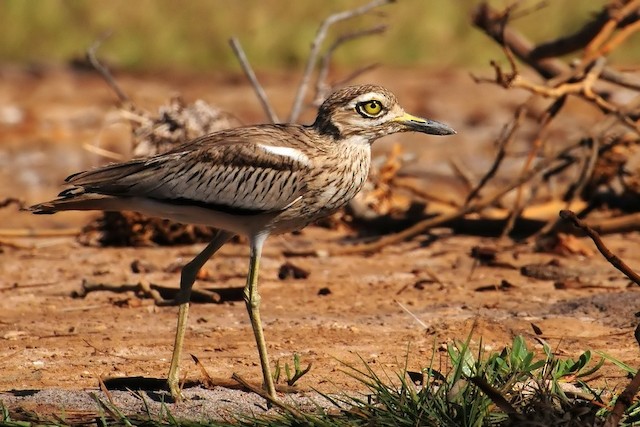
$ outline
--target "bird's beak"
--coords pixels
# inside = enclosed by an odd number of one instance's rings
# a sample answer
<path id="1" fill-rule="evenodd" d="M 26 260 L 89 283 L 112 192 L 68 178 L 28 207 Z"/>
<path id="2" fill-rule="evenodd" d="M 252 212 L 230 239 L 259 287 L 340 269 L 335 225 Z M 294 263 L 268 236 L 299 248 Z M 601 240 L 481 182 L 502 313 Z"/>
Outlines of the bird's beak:
<path id="1" fill-rule="evenodd" d="M 456 134 L 456 131 L 447 125 L 436 121 L 417 117 L 406 113 L 396 118 L 395 121 L 399 122 L 406 126 L 408 130 L 435 135 L 449 135 Z"/>

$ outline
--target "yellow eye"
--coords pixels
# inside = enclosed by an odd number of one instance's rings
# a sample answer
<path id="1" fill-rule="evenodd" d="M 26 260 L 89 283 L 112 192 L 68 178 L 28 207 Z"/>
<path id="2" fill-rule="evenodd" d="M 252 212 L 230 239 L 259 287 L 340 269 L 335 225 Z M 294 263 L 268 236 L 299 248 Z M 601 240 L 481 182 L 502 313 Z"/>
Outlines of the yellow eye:
<path id="1" fill-rule="evenodd" d="M 357 104 L 356 108 L 359 114 L 365 117 L 375 117 L 381 114 L 383 110 L 382 103 L 377 100 L 372 100 L 363 102 Z"/>

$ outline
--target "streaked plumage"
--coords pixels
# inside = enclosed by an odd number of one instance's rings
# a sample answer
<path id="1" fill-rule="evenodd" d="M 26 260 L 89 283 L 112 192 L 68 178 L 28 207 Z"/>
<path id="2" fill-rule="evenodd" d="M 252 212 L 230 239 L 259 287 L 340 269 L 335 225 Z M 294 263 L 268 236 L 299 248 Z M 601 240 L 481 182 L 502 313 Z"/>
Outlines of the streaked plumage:
<path id="1" fill-rule="evenodd" d="M 246 299 L 258 345 L 266 387 L 271 394 L 275 393 L 269 370 L 257 305 L 257 266 L 263 242 L 269 234 L 285 232 L 301 228 L 338 209 L 354 197 L 364 184 L 370 167 L 370 144 L 380 137 L 398 132 L 413 131 L 441 135 L 455 133 L 449 126 L 405 114 L 394 95 L 382 87 L 371 85 L 349 87 L 336 91 L 323 103 L 313 124 L 308 126 L 293 124 L 269 124 L 236 128 L 202 136 L 169 152 L 148 158 L 137 159 L 71 175 L 66 181 L 74 187 L 61 192 L 58 199 L 31 207 L 33 213 L 44 214 L 65 210 L 131 210 L 180 222 L 207 225 L 223 230 L 203 252 L 185 267 L 181 281 L 181 308 L 176 342 L 169 379 L 172 394 L 177 397 L 177 367 L 186 319 L 189 295 L 197 271 L 212 254 L 234 234 L 247 235 L 251 242 L 252 256 L 246 294 Z"/>

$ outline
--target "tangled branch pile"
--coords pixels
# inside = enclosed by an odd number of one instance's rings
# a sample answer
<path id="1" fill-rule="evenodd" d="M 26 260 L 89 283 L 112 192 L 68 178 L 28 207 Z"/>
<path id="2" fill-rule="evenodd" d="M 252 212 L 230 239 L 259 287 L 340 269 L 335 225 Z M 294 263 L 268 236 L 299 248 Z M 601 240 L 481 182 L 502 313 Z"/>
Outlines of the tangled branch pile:
<path id="1" fill-rule="evenodd" d="M 144 157 L 168 151 L 198 136 L 241 125 L 240 121 L 232 115 L 201 100 L 197 100 L 191 104 L 186 104 L 180 97 L 169 99 L 168 104 L 160 106 L 156 114 L 139 108 L 122 98 L 121 115 L 129 121 L 133 138 L 132 157 Z M 209 241 L 215 232 L 210 227 L 186 224 L 179 224 L 166 220 L 148 217 L 134 212 L 104 212 L 99 218 L 84 227 L 79 239 L 82 243 L 121 246 L 141 246 L 153 244 L 167 245 Z"/>
<path id="2" fill-rule="evenodd" d="M 640 30 L 640 0 L 612 0 L 596 15 L 576 32 L 536 45 L 512 28 L 510 22 L 518 12 L 514 6 L 498 12 L 485 3 L 479 6 L 473 16 L 473 23 L 502 47 L 509 64 L 508 71 L 492 60 L 495 75 L 493 79 L 476 78 L 480 82 L 492 82 L 509 90 L 524 89 L 532 95 L 519 109 L 508 127 L 509 131 L 499 142 L 497 155 L 493 166 L 466 200 L 471 201 L 478 196 L 483 185 L 492 179 L 507 155 L 509 143 L 517 136 L 517 130 L 524 117 L 535 122 L 535 131 L 530 140 L 530 147 L 520 175 L 530 177 L 518 187 L 518 196 L 512 205 L 508 227 L 513 227 L 513 221 L 534 197 L 539 187 L 553 182 L 560 183 L 560 196 L 567 207 L 578 198 L 586 202 L 580 215 L 584 216 L 600 208 L 609 208 L 601 217 L 605 223 L 611 217 L 640 210 L 640 122 L 640 80 L 637 69 L 620 70 L 610 64 L 609 58 L 616 50 L 623 49 L 630 38 Z M 570 116 L 567 105 L 575 99 L 599 111 L 598 119 L 587 129 L 583 129 L 571 141 L 551 143 L 548 130 L 552 122 L 563 116 Z M 520 70 L 517 61 L 521 61 L 538 74 L 539 79 L 534 80 L 526 77 Z M 546 99 L 546 106 L 542 114 L 531 115 L 531 105 Z M 558 221 L 554 219 L 540 231 L 539 236 L 558 229 Z M 636 223 L 636 217 L 631 216 L 628 225 Z M 531 195 L 526 201 L 525 194 Z"/>
<path id="3" fill-rule="evenodd" d="M 382 237 L 378 241 L 337 249 L 334 254 L 369 253 L 421 234 L 434 227 L 463 223 L 471 218 L 496 220 L 494 207 L 508 208 L 497 220 L 502 224 L 502 237 L 511 234 L 519 219 L 527 217 L 526 213 L 539 207 L 534 205 L 551 198 L 554 203 L 548 203 L 553 219 L 535 227 L 533 236 L 538 243 L 549 240 L 541 237 L 556 236 L 564 224 L 559 221 L 558 210 L 580 206 L 580 217 L 588 216 L 588 225 L 600 232 L 612 232 L 638 229 L 640 222 L 640 149 L 640 80 L 637 69 L 617 69 L 608 62 L 611 54 L 623 48 L 640 28 L 640 0 L 611 0 L 602 10 L 576 32 L 536 45 L 510 25 L 513 18 L 523 14 L 515 5 L 498 12 L 485 1 L 472 14 L 473 23 L 501 46 L 509 64 L 507 71 L 495 61 L 490 61 L 495 73 L 494 79 L 475 78 L 477 82 L 497 84 L 508 90 L 523 89 L 530 93 L 529 99 L 517 108 L 510 123 L 506 124 L 496 143 L 496 154 L 492 165 L 476 185 L 471 185 L 464 204 L 419 221 L 402 231 Z M 571 124 L 570 105 L 577 101 L 598 111 L 597 119 L 586 129 L 573 129 L 569 140 L 558 138 L 550 130 L 550 126 L 560 118 Z M 508 183 L 501 183 L 495 177 L 507 162 L 522 165 L 517 176 L 510 175 Z M 528 147 L 523 161 L 520 151 L 512 147 L 514 139 Z M 517 60 L 527 65 L 526 75 L 534 71 L 539 77 L 530 78 L 521 72 Z M 519 236 L 530 234 L 530 230 L 516 230 Z M 498 182 L 489 191 L 489 183 Z M 545 105 L 540 114 L 539 104 Z"/>

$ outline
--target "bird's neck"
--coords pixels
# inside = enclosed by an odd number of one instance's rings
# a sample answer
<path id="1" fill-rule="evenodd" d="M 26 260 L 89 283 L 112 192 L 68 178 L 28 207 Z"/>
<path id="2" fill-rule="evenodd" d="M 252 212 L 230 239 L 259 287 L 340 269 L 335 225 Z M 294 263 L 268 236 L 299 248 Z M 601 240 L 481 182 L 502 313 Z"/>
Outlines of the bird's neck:
<path id="1" fill-rule="evenodd" d="M 343 136 L 339 128 L 331 122 L 328 118 L 324 118 L 319 115 L 316 119 L 314 123 L 309 127 L 322 136 L 333 138 L 335 140 L 342 139 Z"/>

